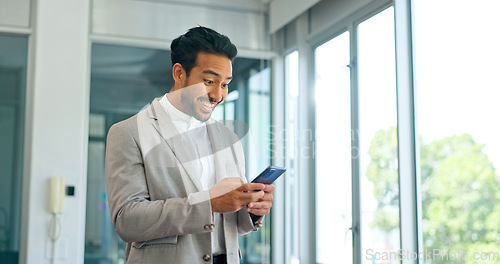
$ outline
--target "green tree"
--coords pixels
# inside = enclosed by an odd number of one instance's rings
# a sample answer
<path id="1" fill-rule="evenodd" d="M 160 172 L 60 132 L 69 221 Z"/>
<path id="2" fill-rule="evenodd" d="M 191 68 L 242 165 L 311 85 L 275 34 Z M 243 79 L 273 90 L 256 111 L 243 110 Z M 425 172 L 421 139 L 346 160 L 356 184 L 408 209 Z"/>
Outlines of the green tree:
<path id="1" fill-rule="evenodd" d="M 484 145 L 476 143 L 468 133 L 444 138 L 427 144 L 421 144 L 421 188 L 423 216 L 423 234 L 425 247 L 430 250 L 439 249 L 445 252 L 465 252 L 470 253 L 487 251 L 500 252 L 500 203 L 500 176 L 495 174 L 494 166 L 483 151 Z M 397 131 L 394 127 L 387 130 L 378 131 L 372 141 L 369 153 L 371 159 L 367 171 L 367 176 L 374 184 L 373 193 L 378 202 L 375 220 L 370 224 L 385 231 L 390 231 L 398 228 L 399 218 L 389 209 L 398 206 L 397 135 Z M 500 263 L 498 256 L 496 260 L 488 263 Z"/>
<path id="2" fill-rule="evenodd" d="M 399 226 L 399 212 L 393 208 L 399 208 L 399 198 L 398 165 L 397 155 L 398 151 L 397 146 L 397 129 L 393 127 L 388 130 L 379 130 L 375 135 L 370 145 L 368 153 L 370 157 L 370 162 L 367 168 L 366 177 L 374 183 L 373 192 L 374 196 L 378 201 L 374 219 L 370 226 L 377 227 L 383 231 L 388 232 L 400 227 Z"/>

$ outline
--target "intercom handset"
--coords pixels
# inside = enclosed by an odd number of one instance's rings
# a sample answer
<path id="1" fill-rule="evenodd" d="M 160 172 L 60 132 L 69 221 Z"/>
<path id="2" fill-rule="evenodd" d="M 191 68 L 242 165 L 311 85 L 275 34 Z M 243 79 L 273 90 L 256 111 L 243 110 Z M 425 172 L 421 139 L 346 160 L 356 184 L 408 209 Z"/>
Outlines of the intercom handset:
<path id="1" fill-rule="evenodd" d="M 49 207 L 50 213 L 55 214 L 61 214 L 63 211 L 64 204 L 65 188 L 64 178 L 62 177 L 51 177 L 50 182 L 50 194 Z"/>
<path id="2" fill-rule="evenodd" d="M 59 238 L 61 233 L 62 226 L 61 225 L 61 220 L 59 216 L 63 211 L 64 206 L 65 188 L 65 182 L 63 177 L 50 177 L 49 202 L 49 211 L 53 216 L 49 231 L 49 235 L 52 242 L 52 250 L 51 263 L 55 264 L 56 258 L 56 242 Z"/>

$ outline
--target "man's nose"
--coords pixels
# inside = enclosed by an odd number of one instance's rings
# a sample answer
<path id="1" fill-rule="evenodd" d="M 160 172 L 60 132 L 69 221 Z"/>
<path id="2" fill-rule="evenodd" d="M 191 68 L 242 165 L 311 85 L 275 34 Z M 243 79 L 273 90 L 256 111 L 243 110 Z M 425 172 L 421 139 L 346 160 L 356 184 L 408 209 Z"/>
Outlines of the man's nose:
<path id="1" fill-rule="evenodd" d="M 222 99 L 222 87 L 216 87 L 210 90 L 208 94 L 210 99 L 217 101 L 215 102 L 220 102 Z"/>

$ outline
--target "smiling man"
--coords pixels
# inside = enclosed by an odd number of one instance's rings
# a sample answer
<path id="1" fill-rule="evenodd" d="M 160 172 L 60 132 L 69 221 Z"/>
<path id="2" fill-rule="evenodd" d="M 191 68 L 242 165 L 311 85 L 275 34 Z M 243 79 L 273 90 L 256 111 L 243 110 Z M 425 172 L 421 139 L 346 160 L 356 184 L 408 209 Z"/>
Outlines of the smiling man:
<path id="1" fill-rule="evenodd" d="M 210 117 L 214 108 L 226 98 L 229 84 L 232 79 L 232 62 L 238 51 L 227 37 L 205 27 L 195 27 L 171 43 L 172 73 L 175 84 L 169 93 L 160 98 L 154 99 L 150 106 L 132 117 L 112 126 L 108 133 L 106 153 L 106 186 L 111 217 L 117 234 L 127 243 L 125 263 L 238 263 L 241 256 L 238 245 L 238 236 L 261 228 L 263 216 L 269 213 L 272 205 L 274 186 L 246 182 L 243 150 L 238 137 L 231 131 Z"/>
<path id="2" fill-rule="evenodd" d="M 168 99 L 176 108 L 200 121 L 204 122 L 209 119 L 213 109 L 224 100 L 227 95 L 229 82 L 232 80 L 232 67 L 231 60 L 224 56 L 203 52 L 199 52 L 196 61 L 196 66 L 189 71 L 183 68 L 182 64 L 178 62 L 173 65 L 173 74 L 176 84 L 170 93 L 167 95 Z"/>

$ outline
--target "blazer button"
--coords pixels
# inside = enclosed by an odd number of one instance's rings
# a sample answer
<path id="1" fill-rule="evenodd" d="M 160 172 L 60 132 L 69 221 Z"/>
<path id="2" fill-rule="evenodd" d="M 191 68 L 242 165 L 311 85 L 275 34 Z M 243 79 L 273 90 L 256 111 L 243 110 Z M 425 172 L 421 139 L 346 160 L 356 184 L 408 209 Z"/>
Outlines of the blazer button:
<path id="1" fill-rule="evenodd" d="M 254 226 L 257 228 L 261 228 L 263 226 L 262 222 L 258 221 L 256 221 Z"/>
<path id="2" fill-rule="evenodd" d="M 210 224 L 210 230 L 214 230 L 215 226 L 214 224 Z"/>
<path id="3" fill-rule="evenodd" d="M 211 230 L 211 225 L 207 224 L 205 225 L 204 226 L 204 230 L 208 231 Z"/>
<path id="4" fill-rule="evenodd" d="M 202 257 L 205 262 L 207 262 L 211 260 L 211 256 L 208 254 L 204 254 L 206 255 L 202 255 L 204 256 Z"/>

